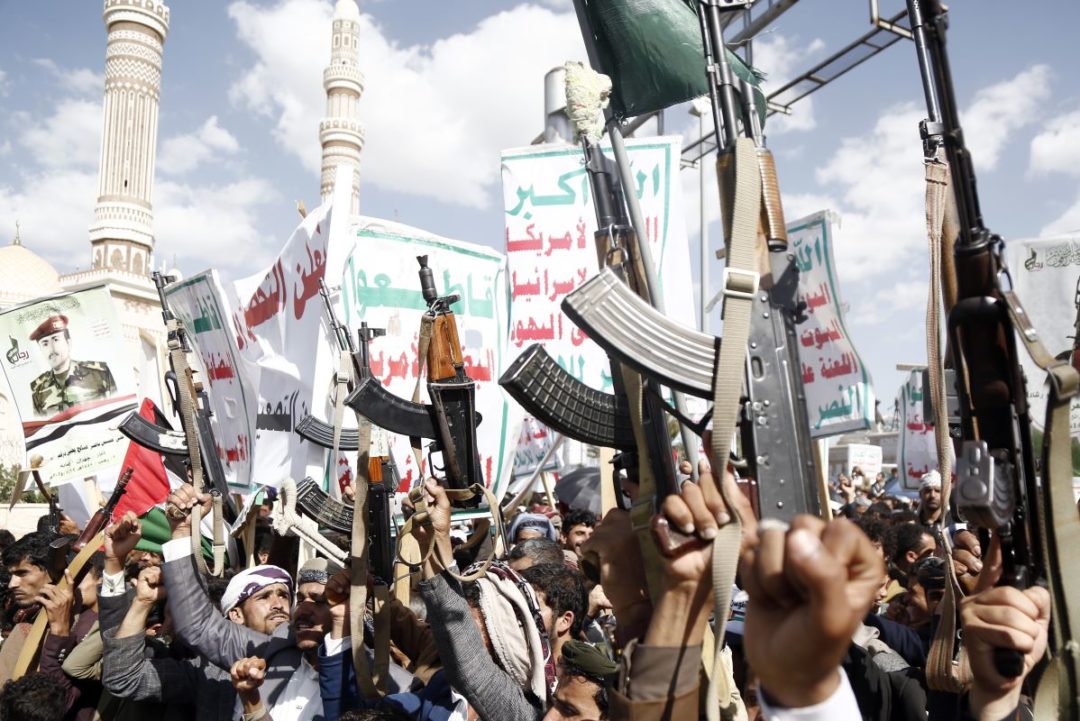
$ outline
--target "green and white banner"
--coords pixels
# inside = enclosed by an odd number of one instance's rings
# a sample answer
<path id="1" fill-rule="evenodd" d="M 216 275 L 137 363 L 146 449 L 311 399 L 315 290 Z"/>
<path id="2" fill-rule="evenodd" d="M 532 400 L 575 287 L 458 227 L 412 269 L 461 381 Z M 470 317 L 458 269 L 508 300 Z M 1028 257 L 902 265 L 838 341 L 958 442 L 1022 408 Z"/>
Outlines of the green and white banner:
<path id="1" fill-rule="evenodd" d="M 542 145 L 503 151 L 502 172 L 511 309 L 510 346 L 515 356 L 534 342 L 542 343 L 548 353 L 570 374 L 593 388 L 610 391 L 612 386 L 608 358 L 560 309 L 563 298 L 599 271 L 593 235 L 597 228 L 596 214 L 580 147 L 565 145 Z M 645 223 L 644 234 L 654 257 L 668 318 L 696 329 L 693 287 L 679 176 L 681 138 L 660 137 L 627 140 L 626 146 Z M 679 348 L 664 349 L 677 357 Z M 612 157 L 610 146 L 604 145 L 605 155 Z"/>
<path id="2" fill-rule="evenodd" d="M 455 294 L 461 299 L 453 305 L 467 373 L 476 383 L 476 406 L 483 419 L 478 428 L 478 443 L 485 484 L 500 498 L 509 484 L 523 413 L 498 386 L 498 378 L 512 359 L 507 348 L 509 321 L 505 256 L 491 248 L 444 238 L 413 227 L 374 218 L 361 217 L 350 227 L 341 275 L 327 282 L 341 287 L 336 302 L 340 319 L 356 332 L 362 320 L 374 328 L 384 328 L 386 333 L 369 344 L 371 371 L 394 396 L 411 400 L 419 375 L 418 344 L 421 316 L 428 309 L 420 290 L 417 256 L 426 254 L 440 296 Z M 420 481 L 421 474 L 412 455 L 409 439 L 389 434 L 388 444 L 402 475 L 401 493 Z M 316 392 L 330 385 L 337 358 L 329 359 L 332 338 L 320 344 L 322 352 L 315 381 Z M 420 384 L 420 401 L 428 403 L 425 377 Z M 457 518 L 486 512 L 457 512 Z M 324 407 L 325 417 L 332 418 L 332 408 Z"/>
<path id="3" fill-rule="evenodd" d="M 874 420 L 874 399 L 871 379 L 846 329 L 833 251 L 835 224 L 833 215 L 826 210 L 788 223 L 789 246 L 799 270 L 798 299 L 805 304 L 804 319 L 797 324 L 798 350 L 811 434 L 816 438 L 869 428 Z"/>

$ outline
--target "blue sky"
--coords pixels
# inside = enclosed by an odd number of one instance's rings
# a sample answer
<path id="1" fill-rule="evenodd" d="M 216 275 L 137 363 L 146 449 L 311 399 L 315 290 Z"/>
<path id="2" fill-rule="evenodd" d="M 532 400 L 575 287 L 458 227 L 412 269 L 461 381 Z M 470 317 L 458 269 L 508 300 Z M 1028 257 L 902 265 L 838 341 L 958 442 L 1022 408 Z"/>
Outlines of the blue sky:
<path id="1" fill-rule="evenodd" d="M 296 223 L 295 200 L 318 204 L 318 122 L 325 108 L 320 74 L 329 57 L 330 0 L 174 1 L 165 56 L 155 197 L 156 256 L 190 274 L 212 265 L 235 277 L 257 270 L 278 248 Z M 362 213 L 406 222 L 448 236 L 499 247 L 503 241 L 498 151 L 526 144 L 542 130 L 543 72 L 584 54 L 569 0 L 539 2 L 384 0 L 359 3 L 364 20 L 360 44 L 367 89 L 361 105 L 366 131 L 360 204 Z M 887 409 L 900 379 L 895 362 L 923 360 L 926 257 L 922 213 L 922 169 L 917 124 L 924 114 L 913 44 L 903 41 L 797 106 L 793 117 L 770 121 L 767 131 L 777 162 L 789 220 L 828 207 L 841 215 L 838 262 L 850 328 Z M 1014 240 L 1080 229 L 1080 88 L 1070 76 L 1078 61 L 1070 29 L 1080 26 L 1080 3 L 1056 0 L 1025 4 L 1023 14 L 1006 0 L 954 0 L 950 37 L 954 81 L 976 167 L 985 220 L 990 228 Z M 89 264 L 88 234 L 96 192 L 105 42 L 101 2 L 21 3 L 0 0 L 0 238 L 7 243 L 20 219 L 24 243 L 66 272 Z M 755 43 L 755 61 L 774 87 L 869 30 L 866 0 L 802 0 Z M 684 170 L 684 198 L 694 266 L 698 233 L 697 170 Z M 682 107 L 668 112 L 666 130 L 697 138 L 697 122 Z M 715 188 L 707 193 L 712 248 L 720 242 Z M 903 7 L 897 0 L 881 0 L 885 16 Z"/>

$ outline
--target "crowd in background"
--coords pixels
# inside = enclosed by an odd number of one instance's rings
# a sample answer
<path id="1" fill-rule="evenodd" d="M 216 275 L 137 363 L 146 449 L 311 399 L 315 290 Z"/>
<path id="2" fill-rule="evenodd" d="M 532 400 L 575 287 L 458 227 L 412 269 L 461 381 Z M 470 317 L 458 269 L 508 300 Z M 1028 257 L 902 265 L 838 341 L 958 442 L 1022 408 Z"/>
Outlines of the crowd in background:
<path id="1" fill-rule="evenodd" d="M 390 617 L 389 661 L 384 670 L 375 663 L 376 627 L 369 612 L 360 630 L 350 626 L 350 571 L 323 557 L 300 562 L 296 548 L 260 525 L 253 566 L 217 578 L 200 574 L 192 552 L 189 510 L 206 500 L 182 485 L 168 499 L 171 539 L 156 550 L 141 550 L 142 523 L 131 513 L 111 524 L 83 579 L 71 591 L 50 574 L 49 546 L 60 534 L 44 529 L 17 539 L 0 530 L 4 571 L 0 681 L 9 679 L 36 617 L 44 614 L 48 627 L 37 671 L 5 684 L 0 692 L 0 721 L 151 719 L 323 720 L 390 719 L 698 719 L 709 711 L 703 665 L 711 653 L 713 539 L 733 511 L 744 520 L 738 574 L 728 618 L 722 669 L 731 691 L 719 696 L 725 719 L 1005 719 L 1027 714 L 1024 678 L 1045 651 L 1050 602 L 1045 591 L 994 587 L 1001 570 L 1000 552 L 963 525 L 942 517 L 941 483 L 935 472 L 923 476 L 917 500 L 885 495 L 887 478 L 866 479 L 856 468 L 830 485 L 835 521 L 800 515 L 790 525 L 768 520 L 758 523 L 730 473 L 724 479 L 736 508 L 727 508 L 705 462 L 698 483 L 683 480 L 681 492 L 664 500 L 658 516 L 693 540 L 658 560 L 652 593 L 631 514 L 614 508 L 600 521 L 588 510 L 537 506 L 516 514 L 506 528 L 507 551 L 473 580 L 463 581 L 493 550 L 491 537 L 472 538 L 472 528 L 451 522 L 450 504 L 442 487 L 430 480 L 424 486 L 430 521 L 414 527 L 419 547 L 433 549 L 413 575 L 409 603 L 389 598 L 383 609 Z M 960 604 L 964 650 L 972 678 L 965 693 L 935 691 L 927 682 L 928 658 L 948 579 L 946 547 L 966 596 Z M 1022 675 L 1002 677 L 991 659 L 996 647 L 1016 648 L 1024 657 Z M 359 693 L 354 657 L 386 681 L 385 695 Z M 623 478 L 624 491 L 635 501 L 636 485 Z M 362 637 L 366 651 L 355 657 L 351 649 Z M 347 550 L 347 537 L 327 535 Z"/>

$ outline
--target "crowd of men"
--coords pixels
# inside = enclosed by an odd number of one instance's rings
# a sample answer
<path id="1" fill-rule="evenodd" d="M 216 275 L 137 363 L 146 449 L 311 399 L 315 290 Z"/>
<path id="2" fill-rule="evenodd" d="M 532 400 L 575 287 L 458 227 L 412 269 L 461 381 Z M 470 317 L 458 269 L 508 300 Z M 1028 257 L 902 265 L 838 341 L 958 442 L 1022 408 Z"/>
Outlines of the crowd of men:
<path id="1" fill-rule="evenodd" d="M 379 719 L 594 719 L 698 719 L 709 715 L 704 669 L 711 649 L 713 540 L 734 511 L 744 520 L 739 565 L 723 653 L 731 692 L 720 697 L 724 718 L 841 721 L 852 719 L 1001 720 L 1027 714 L 1025 677 L 1045 652 L 1050 603 L 1046 590 L 994 587 L 1003 565 L 996 543 L 982 549 L 976 534 L 942 516 L 940 477 L 924 476 L 915 509 L 883 494 L 884 485 L 839 478 L 833 489 L 837 520 L 798 515 L 791 524 L 756 520 L 730 473 L 722 479 L 736 508 L 727 508 L 707 463 L 702 462 L 698 483 L 683 479 L 680 493 L 665 498 L 658 515 L 693 540 L 669 555 L 658 555 L 653 594 L 630 513 L 614 508 L 601 519 L 577 508 L 516 514 L 506 531 L 507 552 L 474 580 L 462 581 L 468 567 L 491 552 L 491 543 L 470 543 L 452 521 L 450 501 L 435 480 L 424 483 L 429 522 L 414 526 L 420 548 L 433 548 L 413 577 L 410 603 L 386 599 L 391 637 L 384 695 L 359 693 L 352 645 L 364 641 L 368 670 L 373 669 L 376 630 L 369 614 L 362 630 L 350 627 L 350 572 L 319 556 L 299 564 L 295 548 L 260 542 L 260 563 L 217 579 L 201 575 L 192 552 L 190 510 L 208 499 L 181 485 L 167 500 L 171 537 L 157 552 L 139 550 L 143 524 L 131 512 L 111 524 L 86 576 L 71 590 L 50 575 L 49 547 L 59 534 L 45 529 L 16 539 L 0 531 L 5 577 L 0 682 L 9 679 L 35 618 L 43 613 L 49 623 L 37 670 L 5 683 L 0 691 L 0 721 L 224 719 L 289 721 Z M 966 595 L 960 605 L 963 645 L 972 676 L 963 694 L 933 690 L 927 683 L 928 655 L 947 579 L 947 547 Z M 993 663 L 996 648 L 1015 648 L 1025 659 L 1020 677 L 1002 677 Z"/>

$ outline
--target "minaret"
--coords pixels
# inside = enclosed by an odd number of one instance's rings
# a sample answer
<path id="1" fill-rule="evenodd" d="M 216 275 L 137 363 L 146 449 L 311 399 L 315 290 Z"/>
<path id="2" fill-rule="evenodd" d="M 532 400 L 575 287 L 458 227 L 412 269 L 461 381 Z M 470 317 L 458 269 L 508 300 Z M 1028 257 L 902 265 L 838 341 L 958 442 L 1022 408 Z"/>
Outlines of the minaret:
<path id="1" fill-rule="evenodd" d="M 106 56 L 104 113 L 98 196 L 94 221 L 90 228 L 93 269 L 149 276 L 154 241 L 151 203 L 156 154 L 163 46 L 168 30 L 170 10 L 161 0 L 105 0 L 103 17 L 108 32 Z"/>
<path id="2" fill-rule="evenodd" d="M 359 176 L 359 162 L 364 140 L 364 131 L 359 119 L 359 101 L 364 89 L 364 77 L 359 68 L 359 52 L 358 47 L 360 14 L 355 0 L 338 0 L 335 7 L 332 26 L 331 53 L 330 63 L 324 70 L 323 83 L 327 96 L 326 116 L 319 123 L 319 134 L 322 147 L 321 182 L 320 194 L 323 201 L 332 196 L 336 166 L 344 163 L 353 166 L 353 179 L 351 213 L 358 214 Z"/>

